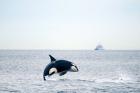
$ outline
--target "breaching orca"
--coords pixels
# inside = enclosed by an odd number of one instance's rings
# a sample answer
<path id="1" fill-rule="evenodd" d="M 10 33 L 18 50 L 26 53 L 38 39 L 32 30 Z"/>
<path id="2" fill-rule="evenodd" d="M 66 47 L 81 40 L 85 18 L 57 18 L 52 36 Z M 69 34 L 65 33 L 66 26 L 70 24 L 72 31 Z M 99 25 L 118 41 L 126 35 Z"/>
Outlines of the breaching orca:
<path id="1" fill-rule="evenodd" d="M 50 59 L 51 59 L 51 63 L 48 64 L 45 69 L 43 75 L 44 81 L 45 79 L 46 81 L 45 76 L 50 76 L 56 73 L 59 73 L 60 77 L 61 76 L 67 73 L 68 71 L 73 72 L 78 72 L 78 67 L 73 63 L 69 61 L 65 60 L 56 60 L 53 56 L 49 55 Z"/>

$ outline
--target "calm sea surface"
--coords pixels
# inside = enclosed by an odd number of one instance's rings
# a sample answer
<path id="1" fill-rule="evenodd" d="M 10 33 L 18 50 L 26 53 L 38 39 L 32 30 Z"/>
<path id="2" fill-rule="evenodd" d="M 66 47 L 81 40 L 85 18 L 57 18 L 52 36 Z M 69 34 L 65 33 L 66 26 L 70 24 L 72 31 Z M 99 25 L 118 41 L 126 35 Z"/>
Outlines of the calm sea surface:
<path id="1" fill-rule="evenodd" d="M 84 50 L 70 51 L 44 50 L 0 50 L 0 93 L 140 93 L 140 51 L 100 51 Z M 43 82 L 43 77 L 42 77 L 44 69 L 46 66 L 50 61 L 48 54 L 54 55 L 53 56 L 57 59 L 63 59 L 68 60 L 73 62 L 78 66 L 79 70 L 79 72 L 74 72 L 76 73 L 69 72 L 65 75 L 60 77 L 60 76 L 56 74 L 51 77 L 47 78 L 47 80 Z"/>

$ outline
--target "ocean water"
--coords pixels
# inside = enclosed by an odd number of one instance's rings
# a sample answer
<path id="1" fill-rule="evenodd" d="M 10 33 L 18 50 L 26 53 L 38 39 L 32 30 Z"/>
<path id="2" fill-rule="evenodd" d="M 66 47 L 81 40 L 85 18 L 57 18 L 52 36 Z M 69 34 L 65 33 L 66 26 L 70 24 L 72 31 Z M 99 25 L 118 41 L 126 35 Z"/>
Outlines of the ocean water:
<path id="1" fill-rule="evenodd" d="M 51 50 L 0 50 L 0 93 L 140 93 L 140 51 L 102 51 L 82 50 L 76 50 L 78 51 L 71 50 L 67 51 Z M 64 76 L 60 76 L 56 74 L 50 77 L 48 77 L 46 81 L 43 81 L 43 73 L 44 69 L 46 66 L 50 61 L 48 54 L 49 56 L 49 54 L 53 55 L 56 59 L 63 59 L 68 60 L 73 62 L 78 66 L 79 70 L 79 72 L 69 72 L 65 75 Z"/>

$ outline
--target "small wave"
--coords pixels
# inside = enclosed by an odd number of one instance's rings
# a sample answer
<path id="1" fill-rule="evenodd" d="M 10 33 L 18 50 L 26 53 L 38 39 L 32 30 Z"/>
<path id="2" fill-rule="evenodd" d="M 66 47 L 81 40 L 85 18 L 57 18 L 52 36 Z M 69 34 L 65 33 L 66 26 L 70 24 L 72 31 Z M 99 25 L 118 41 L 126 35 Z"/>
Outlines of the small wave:
<path id="1" fill-rule="evenodd" d="M 76 93 L 78 92 L 72 91 L 59 91 L 56 93 Z"/>
<path id="2" fill-rule="evenodd" d="M 13 89 L 6 88 L 2 88 L 1 90 L 0 88 L 0 93 L 6 92 L 15 93 L 21 93 L 21 91 Z"/>
<path id="3" fill-rule="evenodd" d="M 63 78 L 65 79 L 58 79 L 61 81 L 71 81 L 73 79 L 69 79 Z"/>
<path id="4" fill-rule="evenodd" d="M 106 82 L 115 83 L 124 83 L 135 82 L 131 80 L 119 79 L 98 79 L 94 81 L 97 83 L 102 83 Z"/>
<path id="5" fill-rule="evenodd" d="M 76 81 L 80 81 L 91 82 L 95 82 L 95 79 L 75 79 Z"/>

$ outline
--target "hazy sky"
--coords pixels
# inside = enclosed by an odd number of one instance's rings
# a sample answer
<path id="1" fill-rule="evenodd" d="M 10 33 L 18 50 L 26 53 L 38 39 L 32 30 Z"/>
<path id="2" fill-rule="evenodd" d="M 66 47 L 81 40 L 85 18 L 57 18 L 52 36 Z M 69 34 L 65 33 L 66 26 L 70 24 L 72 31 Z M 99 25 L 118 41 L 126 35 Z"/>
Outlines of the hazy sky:
<path id="1" fill-rule="evenodd" d="M 97 44 L 101 44 L 107 49 L 140 49 L 140 0 L 0 0 L 0 49 L 94 49 Z"/>

